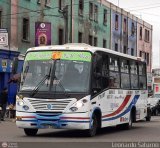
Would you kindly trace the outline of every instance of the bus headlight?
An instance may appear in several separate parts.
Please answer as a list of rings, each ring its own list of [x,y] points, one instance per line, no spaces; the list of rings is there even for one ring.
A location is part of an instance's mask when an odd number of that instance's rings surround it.
[[[85,99],[82,100],[80,100],[77,102],[76,103],[72,108],[71,106],[70,110],[73,112],[77,111],[77,110],[85,105],[85,103],[89,102]]]
[[[29,108],[26,104],[25,106],[24,104],[23,109],[27,111],[28,109],[29,111]]]
[[[77,111],[79,109],[76,107],[72,107],[69,109],[73,112]]]
[[[24,102],[23,101],[19,101],[16,103],[20,106],[23,106],[24,104]]]

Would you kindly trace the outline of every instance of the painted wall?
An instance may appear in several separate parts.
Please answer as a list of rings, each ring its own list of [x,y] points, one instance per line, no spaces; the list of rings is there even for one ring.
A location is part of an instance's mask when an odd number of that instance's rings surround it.
[[[112,22],[111,27],[111,49],[114,50],[115,50],[115,44],[118,44],[118,50],[116,51],[121,52],[122,52],[122,47],[121,49],[122,42],[121,38],[122,28],[122,19],[121,10],[117,7],[112,5],[111,8],[111,24]],[[117,29],[116,27],[116,23],[115,19],[116,21],[116,16],[118,16],[118,20]]]
[[[122,10],[123,15],[122,16],[122,38],[121,45],[120,49],[121,47],[121,52],[124,53],[124,47],[125,45],[127,51],[128,49],[128,19],[127,12],[123,11]],[[124,20],[126,20],[126,29],[124,29],[125,27]]]
[[[77,4],[76,6],[77,0],[75,0],[74,3],[73,14],[73,18],[74,22],[73,23],[73,42],[78,43],[78,32],[82,32],[83,36],[83,42],[85,43],[89,43],[88,39],[90,34],[92,36],[94,37],[92,38],[97,37],[97,46],[102,47],[103,47],[103,39],[107,40],[106,41],[106,48],[110,48],[110,10],[106,5],[105,7],[105,2],[99,3],[95,1],[96,2],[85,0],[84,1],[84,9],[82,15],[79,15],[79,10],[78,12],[79,7]],[[89,14],[89,5],[90,1],[93,5],[97,5],[98,7],[98,20],[97,22],[92,19],[90,19]],[[105,25],[103,21],[104,17],[104,10],[108,11],[107,12],[107,22]],[[94,39],[91,41],[94,42]]]
[[[142,51],[142,58],[146,59],[145,58],[145,54],[143,53],[149,53],[149,63],[147,63],[147,72],[150,73],[151,73],[152,65],[152,26],[143,21],[138,19],[137,26],[137,56],[141,57],[140,56],[140,51]],[[149,30],[149,41],[146,41],[145,38],[145,29]],[[140,38],[140,27],[142,27],[142,38]]]
[[[133,15],[129,15],[128,20],[128,54],[131,55],[131,50],[133,49],[134,52],[133,53],[134,56],[138,55],[137,54],[137,33],[136,28],[137,30],[137,26],[136,17],[135,19]]]

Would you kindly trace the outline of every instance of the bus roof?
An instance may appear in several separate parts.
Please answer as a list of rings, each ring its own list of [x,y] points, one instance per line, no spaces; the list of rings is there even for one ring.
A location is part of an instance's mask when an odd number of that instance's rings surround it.
[[[59,45],[43,46],[29,48],[27,51],[27,52],[32,51],[38,51],[53,50],[70,50],[85,51],[90,51],[91,53],[95,53],[97,51],[101,51],[112,54],[124,57],[135,60],[143,61],[144,63],[144,59],[140,58],[142,57],[137,57],[121,53],[110,49],[98,47],[93,46],[83,43],[67,43],[69,44]]]

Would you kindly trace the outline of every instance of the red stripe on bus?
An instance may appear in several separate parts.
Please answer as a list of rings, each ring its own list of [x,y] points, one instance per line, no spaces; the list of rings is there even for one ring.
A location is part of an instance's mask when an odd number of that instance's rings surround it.
[[[120,107],[114,112],[106,115],[102,116],[102,118],[107,117],[113,116],[121,112],[124,108],[128,102],[131,96],[132,95],[127,95]]]
[[[21,118],[37,118],[34,116],[21,116]]]

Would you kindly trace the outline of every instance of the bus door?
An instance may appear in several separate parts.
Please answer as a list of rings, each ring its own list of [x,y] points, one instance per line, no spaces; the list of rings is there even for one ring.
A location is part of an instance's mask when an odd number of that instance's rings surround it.
[[[108,56],[107,54],[102,52],[99,52],[95,54],[95,57],[93,63],[93,69],[92,86],[92,90],[94,90],[93,96],[97,96],[95,100],[99,101],[98,102],[97,104],[100,109],[102,113],[102,124],[105,124],[105,126],[110,125],[112,125],[112,120],[110,120],[110,116],[109,115],[113,112],[112,107],[112,103],[113,105],[114,99],[113,100],[112,95],[109,94],[109,73],[108,60]]]

